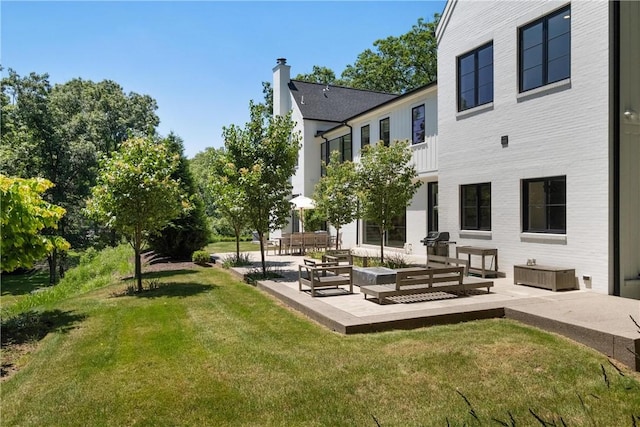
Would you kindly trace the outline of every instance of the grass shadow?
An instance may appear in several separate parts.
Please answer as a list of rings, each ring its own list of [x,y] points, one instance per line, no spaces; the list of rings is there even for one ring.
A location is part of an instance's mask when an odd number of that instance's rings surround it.
[[[76,314],[70,311],[62,311],[57,309],[40,312],[32,311],[28,311],[7,319],[3,319],[1,323],[0,338],[2,347],[15,344],[23,344],[27,342],[39,340],[43,338],[50,332],[55,330],[65,332],[71,329],[75,324],[84,320],[87,316],[80,314]]]
[[[167,278],[181,275],[197,273],[197,270],[187,269],[180,269],[176,270],[167,270],[147,272],[143,272],[142,275],[143,280],[147,280]],[[121,278],[122,281],[127,281],[132,280],[135,278],[133,275],[129,275]]]
[[[48,287],[49,285],[49,276],[48,271],[37,269],[33,269],[25,272],[13,273],[3,273],[1,276],[2,288],[1,295],[19,296],[28,294],[38,289]]]
[[[141,298],[146,298],[150,299],[164,297],[177,297],[182,298],[197,295],[219,287],[215,285],[205,285],[198,283],[189,282],[185,283],[172,282],[166,283],[148,282],[142,292],[137,291],[134,287],[130,286],[123,290],[122,292],[113,294],[114,297],[134,296]]]
[[[83,321],[87,316],[75,313],[71,311],[50,310],[42,312],[28,311],[6,319],[2,319],[0,329],[1,354],[0,377],[3,381],[17,371],[15,363],[24,354],[29,352],[36,342],[42,340],[49,332],[56,331],[66,333],[77,323]]]

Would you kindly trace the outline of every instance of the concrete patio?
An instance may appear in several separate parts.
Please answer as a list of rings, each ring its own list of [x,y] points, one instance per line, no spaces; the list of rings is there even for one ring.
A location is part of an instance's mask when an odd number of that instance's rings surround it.
[[[353,294],[326,290],[314,298],[307,293],[298,291],[298,265],[304,260],[303,256],[277,255],[268,255],[266,259],[270,269],[283,277],[276,279],[258,281],[257,287],[272,295],[289,306],[330,329],[343,334],[364,333],[396,329],[407,329],[480,319],[506,317],[552,332],[560,334],[595,349],[608,356],[621,362],[635,370],[640,371],[640,328],[634,322],[640,323],[640,301],[600,294],[586,290],[576,290],[557,292],[521,285],[514,285],[511,277],[494,279],[494,285],[489,294],[485,290],[471,291],[468,296],[442,295],[433,295],[423,301],[407,303],[378,304],[371,300],[365,300],[356,285]],[[260,266],[260,252],[254,252],[250,255],[255,264],[251,267],[233,268],[233,272],[241,277]],[[425,257],[413,255],[409,261],[416,264],[425,262]]]

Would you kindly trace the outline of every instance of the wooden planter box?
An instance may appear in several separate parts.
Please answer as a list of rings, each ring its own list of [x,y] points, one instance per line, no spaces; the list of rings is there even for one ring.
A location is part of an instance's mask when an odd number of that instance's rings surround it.
[[[523,284],[548,289],[554,291],[569,289],[575,289],[576,285],[575,274],[575,269],[569,269],[565,268],[536,265],[514,265],[514,284]]]

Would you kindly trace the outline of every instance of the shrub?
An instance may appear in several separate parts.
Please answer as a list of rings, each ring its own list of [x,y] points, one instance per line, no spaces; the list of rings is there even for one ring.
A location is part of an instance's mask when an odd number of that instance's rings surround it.
[[[237,257],[235,253],[224,258],[222,265],[226,268],[235,267],[247,266],[252,264],[250,254],[246,253],[240,253]]]
[[[385,259],[384,266],[391,269],[395,269],[404,268],[408,267],[408,263],[403,255],[398,253],[393,253],[386,256]]]
[[[207,252],[202,250],[199,250],[192,253],[192,260],[194,263],[201,264],[207,264],[210,260],[210,256]]]
[[[94,248],[92,247],[88,247],[80,257],[80,263],[81,265],[85,265],[87,264],[95,258],[97,257],[98,253],[98,251]]]

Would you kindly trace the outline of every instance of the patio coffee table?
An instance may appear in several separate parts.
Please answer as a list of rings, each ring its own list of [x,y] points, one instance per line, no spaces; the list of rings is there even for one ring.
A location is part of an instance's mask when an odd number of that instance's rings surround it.
[[[353,284],[357,286],[364,286],[386,284],[390,284],[395,283],[396,277],[396,271],[385,267],[353,267]]]

